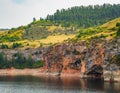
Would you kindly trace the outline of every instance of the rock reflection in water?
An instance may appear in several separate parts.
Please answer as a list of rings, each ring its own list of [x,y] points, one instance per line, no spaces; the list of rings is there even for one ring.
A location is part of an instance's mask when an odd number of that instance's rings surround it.
[[[82,90],[86,91],[90,90],[97,91],[104,91],[104,84],[102,80],[98,80],[94,81],[96,80],[91,80],[83,79],[72,77],[66,77],[62,78],[58,77],[45,77],[47,78],[42,78],[42,80],[46,86],[51,87],[51,88],[54,87],[55,89],[55,87],[59,89],[68,90]]]
[[[72,77],[66,77],[62,78],[58,77],[40,77],[24,76],[19,76],[15,77],[0,77],[0,93],[8,93],[9,90],[9,93],[120,93],[120,82],[116,83],[103,82],[103,80],[95,79],[97,80],[91,79],[83,79]]]

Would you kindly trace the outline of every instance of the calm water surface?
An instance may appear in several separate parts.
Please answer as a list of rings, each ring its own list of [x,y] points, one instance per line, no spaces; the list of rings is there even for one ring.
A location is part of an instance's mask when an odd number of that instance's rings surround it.
[[[112,83],[104,82],[101,80],[91,80],[76,78],[67,78],[51,77],[45,77],[39,78],[41,77],[22,76],[12,77],[8,76],[10,77],[0,77],[0,93],[120,93],[120,82],[118,83]]]

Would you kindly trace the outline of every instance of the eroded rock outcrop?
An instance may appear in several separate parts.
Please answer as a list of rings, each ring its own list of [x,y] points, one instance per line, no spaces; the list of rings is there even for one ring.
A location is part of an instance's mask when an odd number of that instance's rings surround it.
[[[45,64],[46,70],[44,71],[48,72],[57,73],[57,74],[62,76],[70,74],[75,75],[82,77],[88,77],[101,78],[105,78],[106,81],[108,71],[112,72],[110,71],[112,70],[105,70],[109,67],[108,66],[112,64],[111,61],[112,57],[117,54],[120,53],[120,50],[118,49],[120,44],[118,41],[114,40],[110,41],[112,42],[108,42],[105,40],[102,41],[97,41],[93,42],[93,41],[89,43],[89,44],[85,42],[71,43],[64,43],[60,45],[53,46],[46,49],[43,54],[43,59],[45,62]],[[119,75],[120,77],[119,70],[119,69],[117,69],[117,71],[116,75]],[[116,74],[113,71],[114,75]],[[114,78],[116,77],[115,75]]]
[[[73,74],[73,75],[77,73],[78,76],[85,75],[87,75],[86,72],[91,69],[92,69],[92,66],[95,65],[97,66],[98,65],[102,67],[102,66],[104,62],[103,59],[104,61],[104,49],[102,45],[100,44],[91,44],[89,48],[85,42],[78,42],[80,43],[75,43],[74,45],[73,43],[58,45],[53,47],[49,47],[48,50],[47,48],[43,55],[43,59],[45,62],[46,72],[58,73],[59,75],[68,74]],[[103,73],[102,71],[101,73]]]

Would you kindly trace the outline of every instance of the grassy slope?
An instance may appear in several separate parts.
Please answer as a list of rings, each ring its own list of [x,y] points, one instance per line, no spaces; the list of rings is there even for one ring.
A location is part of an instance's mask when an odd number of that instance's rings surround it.
[[[4,31],[0,31],[0,36],[4,34],[6,32]]]
[[[75,37],[75,35],[71,34],[72,35],[67,35],[61,34],[63,35],[48,36],[47,38],[38,40],[26,40],[28,39],[24,40],[18,41],[18,43],[22,43],[24,45],[24,49],[25,48],[29,47],[36,48],[43,45],[44,46],[48,46],[54,44],[63,42],[65,40],[70,39]],[[10,43],[9,42],[9,44],[10,44]]]
[[[3,43],[9,45],[7,46],[12,47],[12,43],[14,43],[9,41],[8,42],[9,38],[16,37],[20,38],[14,42],[20,43],[25,47],[23,48],[30,47],[38,47],[42,45],[49,45],[57,43],[60,43],[64,41],[65,40],[70,39],[75,37],[75,34],[70,32],[72,32],[72,27],[61,27],[60,25],[58,26],[50,25],[52,26],[42,26],[38,24],[39,25],[35,24],[35,25],[33,24],[32,26],[27,29],[28,31],[29,29],[29,32],[26,36],[25,34],[26,32],[23,28],[22,30],[18,29],[9,31],[0,32],[0,37],[3,42],[0,43],[0,45]],[[42,37],[44,35],[46,35],[46,37],[44,38],[39,38]],[[35,39],[28,39],[32,37]],[[48,34],[49,33],[51,34]],[[24,38],[25,37],[27,38]]]
[[[53,26],[46,26],[46,28],[48,32],[52,32],[52,34],[47,36],[48,37],[40,39],[34,40],[24,39],[22,38],[24,33],[26,32],[23,30],[9,31],[0,31],[0,37],[2,36],[11,37],[16,36],[20,38],[21,39],[16,41],[16,42],[21,43],[23,43],[21,44],[25,47],[23,48],[30,47],[38,47],[42,45],[49,45],[57,43],[60,43],[64,41],[65,40],[75,38],[75,34],[70,32],[67,32],[66,30],[70,31],[71,29],[70,27],[66,28],[65,27],[57,26],[51,25]],[[107,39],[111,39],[115,37],[116,33],[116,23],[119,22],[120,22],[120,18],[117,18],[113,20],[104,24],[103,25],[96,28],[81,29],[76,29],[79,30],[79,35],[82,35],[78,38],[81,40],[85,40],[93,38],[99,38],[103,37]],[[12,46],[12,42],[3,42],[5,43],[11,47]],[[67,33],[66,35],[63,33],[65,30]],[[54,34],[54,32],[56,29],[57,33],[55,32]],[[61,31],[60,33],[58,30],[58,29]],[[34,30],[33,31],[34,33]]]
[[[117,18],[106,23],[101,26],[101,27],[106,28],[106,32],[103,34],[107,34],[108,35],[107,38],[108,40],[114,38],[116,35],[117,30],[116,23],[120,23],[120,17],[118,18]]]
[[[111,28],[115,27],[117,22],[120,22],[120,17],[118,18],[117,18],[106,23],[101,26],[102,27],[104,27],[108,29],[113,29]]]
[[[110,39],[114,38],[116,35],[117,28],[116,27],[116,23],[120,22],[120,18],[116,18],[116,19],[110,21],[100,26],[95,28],[91,28],[80,30],[77,38],[81,40],[87,40],[92,38],[96,39],[97,38],[105,38],[109,40]]]
[[[59,43],[64,41],[65,40],[70,39],[75,37],[75,35],[71,34],[72,35],[67,35],[61,34],[63,35],[50,36],[49,36],[45,39],[41,39],[40,42],[43,43],[47,44],[50,43]]]

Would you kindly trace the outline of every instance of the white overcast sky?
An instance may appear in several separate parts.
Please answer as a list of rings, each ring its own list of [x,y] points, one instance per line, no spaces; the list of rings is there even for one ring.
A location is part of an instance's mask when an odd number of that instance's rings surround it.
[[[74,6],[86,5],[90,5],[101,4],[99,5],[106,3],[115,4],[119,4],[120,2],[120,0],[0,0],[0,28],[6,28],[17,27],[23,25],[25,25],[31,22],[34,16],[35,17],[37,18],[35,19],[39,19],[40,17],[44,17],[44,19],[47,15],[48,14],[52,14],[58,9],[66,8]]]

